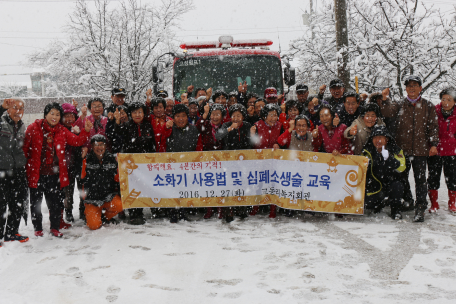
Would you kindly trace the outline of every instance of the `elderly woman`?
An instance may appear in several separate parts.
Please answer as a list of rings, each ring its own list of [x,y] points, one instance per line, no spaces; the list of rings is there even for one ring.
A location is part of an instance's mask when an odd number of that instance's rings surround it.
[[[2,245],[2,239],[7,242],[12,241],[27,242],[29,238],[18,233],[19,226],[21,217],[24,211],[28,194],[25,170],[26,159],[22,150],[23,141],[25,134],[25,126],[21,119],[23,115],[25,105],[23,100],[16,98],[11,99],[5,99],[2,106],[0,106],[0,207],[0,248]]]
[[[381,116],[379,107],[377,104],[369,103],[364,107],[364,111],[362,113],[344,132],[344,137],[352,141],[353,147],[353,155],[361,155],[363,148],[367,141],[371,133],[373,127],[377,125],[385,125],[383,121],[380,117]]]
[[[65,149],[67,145],[78,146],[82,146],[86,141],[93,126],[89,119],[85,120],[85,126],[78,135],[75,135],[60,123],[63,113],[62,107],[57,103],[48,103],[44,110],[44,119],[38,119],[27,128],[25,135],[23,150],[26,158],[27,158],[26,171],[30,192],[30,204],[32,221],[35,231],[35,236],[43,236],[41,205],[44,194],[50,214],[50,231],[53,236],[58,237],[62,237],[61,229],[67,227],[62,219],[64,194],[62,189],[69,185],[68,169],[65,156]]]
[[[84,107],[81,109],[82,113],[81,117],[75,122],[75,126],[79,126],[79,129],[83,129],[86,121],[88,120],[94,126],[91,130],[88,138],[82,149],[82,157],[84,158],[91,147],[90,142],[91,137],[97,134],[100,134],[107,137],[106,130],[108,118],[103,115],[105,104],[103,100],[99,98],[95,98],[90,100],[87,105],[92,115],[86,116],[87,111]],[[108,144],[108,150],[110,150],[110,146]]]
[[[439,205],[437,201],[438,197],[438,190],[440,187],[440,179],[442,168],[444,173],[449,196],[448,209],[452,213],[456,212],[456,140],[455,136],[456,132],[456,112],[454,111],[456,98],[456,88],[450,87],[441,91],[440,95],[441,103],[435,106],[438,118],[439,132],[438,155],[428,157],[428,171],[429,173],[427,182],[429,187],[428,194],[432,204],[429,212],[435,212],[439,209]]]

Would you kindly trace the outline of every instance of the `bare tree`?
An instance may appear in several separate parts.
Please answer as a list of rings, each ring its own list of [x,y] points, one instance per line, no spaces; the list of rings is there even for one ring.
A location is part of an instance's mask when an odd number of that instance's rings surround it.
[[[359,0],[350,1],[348,34],[349,38],[348,52],[350,57],[348,67],[351,71],[352,83],[355,75],[359,77],[360,84],[368,90],[378,87],[394,85],[402,96],[402,79],[406,76],[412,74],[421,76],[423,80],[423,91],[445,85],[454,81],[456,61],[456,21],[443,15],[432,7],[428,7],[418,0],[378,0],[371,2]],[[329,11],[330,4],[326,4],[326,10],[320,10],[312,19],[314,31],[316,26],[322,30],[316,32],[317,39],[312,41],[310,38],[304,37],[293,42],[292,47],[293,51],[301,61],[301,77],[317,84],[336,75],[334,62],[339,55],[335,50],[334,41],[335,33],[323,31],[334,25],[334,20]],[[311,79],[317,72],[311,73],[311,71],[326,70],[324,73],[315,79]],[[312,62],[310,70],[308,65],[304,66],[307,62]]]
[[[179,19],[182,15],[192,9],[192,2],[187,0],[162,0],[159,6],[152,6],[148,4],[142,4],[135,0],[128,0],[118,3],[112,3],[107,0],[97,0],[93,3],[89,3],[79,0],[66,28],[68,35],[68,41],[54,43],[47,51],[33,54],[29,58],[32,65],[43,67],[50,74],[56,77],[52,79],[63,94],[89,92],[99,94],[109,90],[114,86],[122,86],[128,90],[132,99],[136,99],[152,84],[152,65],[161,54],[177,49],[174,40],[174,32],[177,28]]]

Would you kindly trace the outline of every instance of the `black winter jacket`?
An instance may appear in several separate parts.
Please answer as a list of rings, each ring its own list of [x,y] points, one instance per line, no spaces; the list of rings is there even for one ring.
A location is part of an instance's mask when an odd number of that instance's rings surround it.
[[[87,156],[87,157],[84,161],[82,176],[83,177],[82,181],[86,195],[84,202],[98,206],[100,206],[107,202],[110,202],[114,197],[114,196],[119,194],[119,183],[114,179],[118,172],[118,164],[114,155],[106,152],[101,162],[96,156],[92,150]],[[84,170],[85,172],[85,178],[84,175]]]
[[[148,119],[144,119],[141,124],[137,124],[132,120],[120,125],[115,124],[115,132],[119,137],[123,138],[123,153],[152,153],[156,151],[155,144],[155,137],[152,125]]]
[[[237,129],[235,129],[230,132],[229,133],[227,129],[232,125],[232,122],[228,122],[223,124],[222,126],[217,132],[215,136],[217,140],[222,140],[223,144],[224,150],[233,150],[252,149],[252,145],[250,137],[250,129],[252,125],[248,122],[244,121],[241,127]]]

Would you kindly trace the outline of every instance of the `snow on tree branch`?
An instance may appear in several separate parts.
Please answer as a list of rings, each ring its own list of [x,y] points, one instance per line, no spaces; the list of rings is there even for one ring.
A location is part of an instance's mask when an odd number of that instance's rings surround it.
[[[406,76],[412,74],[421,76],[423,80],[423,90],[435,89],[454,83],[456,74],[456,21],[453,16],[444,15],[439,11],[422,3],[418,0],[377,0],[373,1],[353,0],[349,2],[348,30],[349,36],[349,45],[348,49],[350,74],[354,84],[354,77],[358,75],[360,86],[367,91],[374,91],[381,87],[390,86],[396,87],[400,95],[403,95],[402,79]],[[335,22],[332,1],[326,1],[311,17],[311,29],[314,35],[307,33],[290,44],[290,52],[300,61],[296,76],[312,86],[317,87],[337,76],[337,55],[335,40]]]
[[[50,81],[54,84],[49,87],[48,96],[63,96],[71,94],[103,94],[115,86],[125,87],[129,91],[131,100],[137,100],[152,84],[152,66],[161,54],[176,50],[177,46],[174,41],[174,33],[178,28],[180,17],[193,8],[192,1],[182,0],[163,0],[157,5],[145,4],[136,0],[128,0],[114,3],[107,0],[97,0],[93,2],[87,2],[79,0],[65,28],[69,38],[65,41],[57,41],[51,44],[46,51],[33,53],[29,57],[29,65],[42,68],[52,76]]]

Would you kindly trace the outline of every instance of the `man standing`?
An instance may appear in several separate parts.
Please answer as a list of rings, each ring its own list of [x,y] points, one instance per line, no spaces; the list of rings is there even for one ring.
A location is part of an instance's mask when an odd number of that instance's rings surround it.
[[[325,100],[330,106],[334,108],[339,104],[343,103],[344,101],[344,97],[343,97],[345,90],[345,86],[342,80],[338,79],[334,79],[330,81],[330,89],[331,97]],[[324,97],[324,93],[326,89],[326,85],[322,85],[319,89],[319,93],[318,97],[319,99],[323,99]]]
[[[25,170],[26,160],[22,148],[25,135],[25,126],[21,120],[24,113],[24,101],[20,99],[5,99],[2,106],[0,106],[0,248],[2,245],[2,238],[6,242],[13,241],[26,242],[30,239],[25,236],[21,236],[18,232],[21,217],[24,212],[28,195],[28,188]]]
[[[396,117],[397,124],[396,139],[397,145],[402,148],[406,158],[406,169],[401,177],[405,188],[404,194],[410,193],[410,186],[408,182],[408,174],[411,168],[413,168],[416,191],[415,213],[414,222],[424,222],[424,213],[427,207],[427,203],[426,199],[427,193],[426,171],[427,157],[437,155],[437,145],[439,141],[438,132],[438,120],[434,105],[427,100],[421,97],[422,82],[419,76],[410,76],[405,79],[404,84],[406,88],[407,97],[397,103],[387,98],[388,94],[383,95],[382,99],[378,100],[381,112],[386,117]]]
[[[303,106],[305,110],[307,106],[307,99],[309,95],[308,86],[303,83],[296,85],[296,89],[297,99]]]
[[[112,117],[113,120],[113,115],[110,116],[109,114],[113,114],[116,110],[117,106],[124,105],[125,103],[125,98],[127,93],[125,89],[123,88],[118,88],[116,87],[112,89],[111,94],[112,104],[107,107],[106,110],[106,115],[104,116]]]

